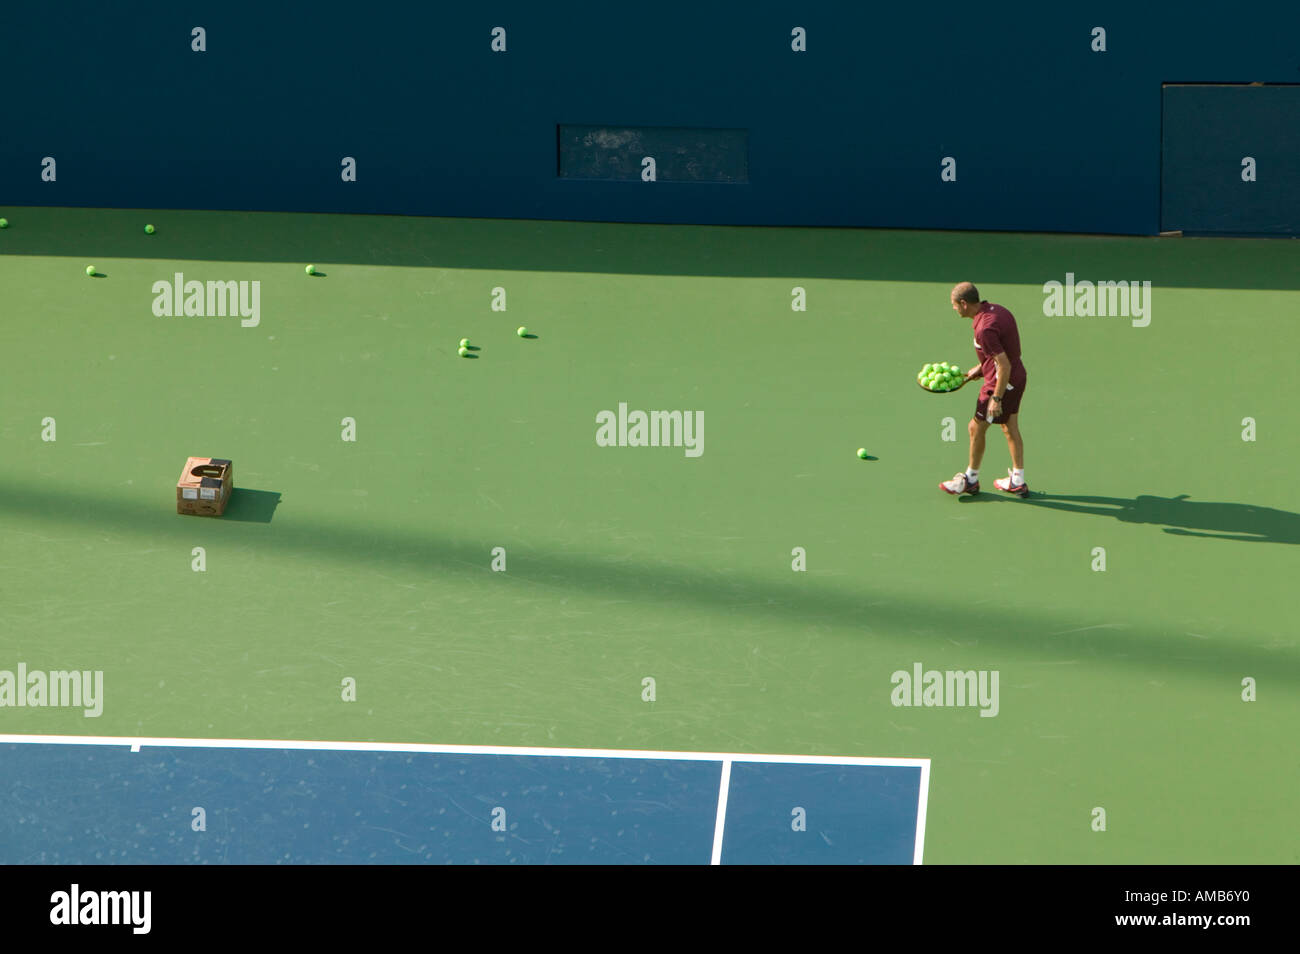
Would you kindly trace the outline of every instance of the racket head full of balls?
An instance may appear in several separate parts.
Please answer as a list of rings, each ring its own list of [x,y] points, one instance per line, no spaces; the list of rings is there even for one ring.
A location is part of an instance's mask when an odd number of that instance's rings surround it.
[[[963,388],[970,379],[963,378],[952,387],[941,389],[932,388],[922,381],[918,381],[918,386],[928,393],[935,394],[945,394],[952,393]]]
[[[921,369],[916,378],[918,385],[930,393],[949,393],[960,389],[968,381],[968,373],[956,364],[944,361],[936,363],[927,363]]]

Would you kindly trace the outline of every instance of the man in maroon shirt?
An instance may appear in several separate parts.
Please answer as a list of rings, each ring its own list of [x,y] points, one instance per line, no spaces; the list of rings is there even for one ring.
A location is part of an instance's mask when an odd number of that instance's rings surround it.
[[[964,318],[973,320],[974,343],[980,364],[965,374],[966,380],[984,378],[974,416],[968,427],[970,438],[969,463],[967,470],[940,484],[941,490],[954,495],[979,493],[979,468],[985,449],[985,434],[991,422],[1000,424],[1008,442],[1012,464],[1007,477],[995,480],[997,489],[1023,497],[1028,496],[1029,490],[1024,478],[1023,443],[1017,417],[1027,381],[1027,372],[1022,362],[1018,330],[1013,316],[1006,308],[982,300],[973,284],[964,281],[953,288],[950,297],[953,309]]]

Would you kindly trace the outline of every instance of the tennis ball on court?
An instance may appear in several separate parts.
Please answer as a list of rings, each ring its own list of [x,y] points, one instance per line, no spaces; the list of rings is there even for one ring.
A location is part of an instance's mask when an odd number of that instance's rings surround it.
[[[85,270],[86,276],[94,276],[96,273],[96,268],[92,265],[88,265]]]
[[[151,224],[146,224],[144,230],[146,234],[154,234],[156,228]]]
[[[314,265],[308,264],[305,269],[306,274],[310,275],[314,275],[316,273],[316,269]]]
[[[526,337],[529,333],[528,329],[524,326],[520,326],[517,330],[518,337]]]
[[[468,348],[462,345],[462,346],[458,348],[458,354],[463,357],[469,354]]]
[[[462,338],[459,342],[459,347],[463,349],[467,349],[470,344],[470,340],[467,338]]]
[[[859,448],[857,451],[857,456],[862,459],[865,459],[869,456],[865,448]]]
[[[7,228],[9,224],[7,219],[3,218],[0,218],[0,229]]]

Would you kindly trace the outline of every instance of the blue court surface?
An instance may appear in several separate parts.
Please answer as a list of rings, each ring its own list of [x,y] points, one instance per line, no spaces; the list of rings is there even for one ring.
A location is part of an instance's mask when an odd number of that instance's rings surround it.
[[[929,762],[923,759],[875,759],[334,743],[0,736],[0,863],[11,864],[710,864],[914,864],[922,859]]]

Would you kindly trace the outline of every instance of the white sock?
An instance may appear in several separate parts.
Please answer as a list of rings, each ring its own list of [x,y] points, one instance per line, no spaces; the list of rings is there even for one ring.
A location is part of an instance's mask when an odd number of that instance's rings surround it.
[[[978,470],[969,468],[965,472],[968,483],[973,483],[978,481]]]
[[[1025,482],[1024,477],[1024,469],[1012,469],[1012,484],[1015,485],[1023,484]]]

